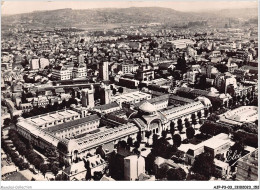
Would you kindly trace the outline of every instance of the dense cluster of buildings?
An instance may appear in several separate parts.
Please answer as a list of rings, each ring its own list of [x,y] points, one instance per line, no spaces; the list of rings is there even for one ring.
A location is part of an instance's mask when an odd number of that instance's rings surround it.
[[[62,174],[66,180],[85,180],[87,175],[96,176],[99,171],[103,176],[100,180],[113,180],[110,175],[105,175],[105,169],[110,167],[108,161],[109,155],[115,154],[120,157],[123,171],[124,180],[155,180],[155,176],[149,176],[146,167],[147,158],[151,151],[151,139],[155,137],[161,138],[164,131],[170,133],[175,126],[175,134],[181,135],[181,141],[185,140],[186,126],[190,123],[201,126],[210,115],[218,115],[216,122],[220,125],[232,127],[242,125],[246,123],[254,124],[258,122],[257,99],[258,91],[258,47],[257,28],[253,26],[237,28],[219,28],[207,27],[207,32],[202,28],[188,29],[176,28],[162,29],[160,25],[146,25],[145,27],[133,26],[129,29],[113,29],[110,37],[105,31],[96,36],[93,31],[76,31],[53,29],[23,29],[23,33],[11,29],[2,41],[2,70],[1,81],[2,97],[1,113],[3,125],[5,119],[18,117],[16,131],[34,146],[44,150],[50,148],[58,152],[60,162],[65,162],[67,167],[62,169]],[[184,155],[183,161],[187,167],[168,158],[156,157],[154,162],[156,179],[162,164],[175,170],[183,169],[187,174],[198,156],[204,153],[208,153],[214,156],[214,165],[219,176],[230,179],[231,167],[225,160],[217,159],[216,155],[224,155],[234,144],[230,134],[220,133],[207,138],[196,144],[189,143],[178,148]],[[257,158],[258,149],[250,147],[248,153],[237,160],[236,172],[238,180],[257,180]],[[119,144],[125,142],[131,144],[141,141],[142,146],[131,145],[129,149],[120,150]],[[194,134],[205,135],[196,130]],[[172,145],[173,137],[169,137]]]

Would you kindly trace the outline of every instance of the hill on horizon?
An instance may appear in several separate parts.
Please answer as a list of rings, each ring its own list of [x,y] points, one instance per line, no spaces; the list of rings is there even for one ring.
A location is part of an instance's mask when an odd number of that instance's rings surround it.
[[[53,10],[41,11],[35,11],[30,13],[26,13],[11,15],[2,15],[2,24],[11,24],[20,23],[33,24],[45,26],[61,26],[66,25],[71,26],[83,24],[92,24],[123,23],[136,24],[156,22],[163,23],[177,23],[194,21],[203,20],[211,20],[225,18],[242,18],[246,19],[258,17],[258,12],[257,8],[253,9],[227,9],[218,11],[208,12],[185,12],[177,11],[173,9],[169,8],[155,7],[132,7],[128,8],[111,8],[89,9],[85,9],[75,10],[70,8]]]

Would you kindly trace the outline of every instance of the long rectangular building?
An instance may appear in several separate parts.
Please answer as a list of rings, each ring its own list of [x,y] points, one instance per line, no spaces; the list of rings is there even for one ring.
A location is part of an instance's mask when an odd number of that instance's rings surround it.
[[[115,101],[121,104],[124,103],[131,103],[133,104],[138,103],[143,100],[148,100],[152,98],[152,95],[151,94],[143,93],[145,92],[135,91],[133,92],[127,93],[120,95],[118,95],[111,97],[111,102],[114,102]]]
[[[48,128],[45,130],[51,133],[60,138],[68,138],[73,137],[79,135],[83,133],[87,133],[88,132],[93,131],[99,127],[100,121],[100,117],[99,117],[96,115],[91,115],[80,119],[67,122],[54,126]]]
[[[167,108],[161,111],[161,112],[169,121],[181,118],[188,116],[193,113],[195,113],[199,111],[204,111],[205,107],[200,101],[195,101],[197,102],[188,103],[190,104],[183,105],[179,107],[174,107],[170,109],[167,109]],[[190,118],[191,117],[187,118],[190,119]]]
[[[65,110],[61,110],[40,115],[32,117],[25,119],[25,121],[29,124],[35,125],[41,128],[46,128],[61,124],[69,121],[76,120],[80,118],[80,114],[72,110],[67,110],[63,109]]]

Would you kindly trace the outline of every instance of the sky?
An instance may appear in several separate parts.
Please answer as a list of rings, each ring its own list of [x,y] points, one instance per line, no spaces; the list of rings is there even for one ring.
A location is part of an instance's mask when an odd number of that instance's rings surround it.
[[[127,0],[125,1],[107,0],[93,1],[95,0],[79,1],[71,1],[67,0],[59,1],[9,1],[11,0],[4,1],[2,0],[2,4],[1,9],[2,14],[13,14],[26,13],[36,11],[61,9],[65,8],[80,9],[103,8],[116,8],[139,7],[163,7],[170,8],[174,9],[178,11],[188,11],[186,12],[193,11],[195,12],[200,11],[206,11],[226,9],[230,8],[234,9],[245,8],[255,8],[258,6],[257,1],[250,0],[246,1],[237,0],[237,1],[232,0],[224,1],[192,1],[188,0],[182,1],[171,0],[153,1],[146,0],[140,1],[131,1]]]

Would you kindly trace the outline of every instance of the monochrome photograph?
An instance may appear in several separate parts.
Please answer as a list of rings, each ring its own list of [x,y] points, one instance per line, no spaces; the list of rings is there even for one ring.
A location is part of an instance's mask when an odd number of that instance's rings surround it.
[[[57,181],[86,181],[86,185],[92,181],[115,181],[149,181],[146,188],[154,181],[202,181],[206,183],[219,182],[210,189],[259,189],[258,180],[258,1],[22,1],[2,1],[1,12],[1,182],[18,181],[44,181],[48,184]],[[221,186],[222,181],[231,183],[227,186]],[[3,186],[4,190],[12,187]]]

